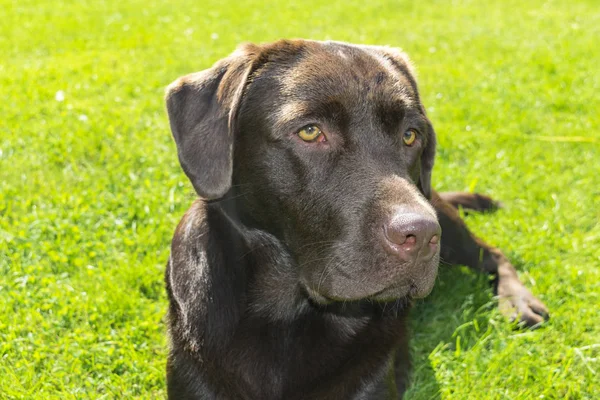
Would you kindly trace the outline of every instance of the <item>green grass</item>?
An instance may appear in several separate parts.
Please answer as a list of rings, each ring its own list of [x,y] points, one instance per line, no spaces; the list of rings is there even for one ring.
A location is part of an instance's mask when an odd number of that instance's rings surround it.
[[[408,399],[470,399],[597,398],[600,394],[600,83],[600,10],[597,1],[362,1],[351,4],[320,1],[265,3],[248,1],[180,0],[153,2],[137,0],[73,1],[0,0],[0,371],[0,399],[162,398],[165,394],[164,370],[167,345],[164,320],[167,304],[162,278],[173,228],[194,197],[189,183],[179,168],[163,105],[163,87],[181,74],[205,68],[244,41],[266,42],[283,36],[395,45],[404,48],[417,64],[423,98],[439,135],[439,154],[433,180],[439,190],[479,190],[502,200],[507,207],[494,215],[468,217],[470,227],[506,252],[515,263],[524,282],[551,308],[552,320],[537,331],[517,331],[497,313],[486,278],[459,268],[443,270],[434,293],[415,307],[413,314],[414,377]]]

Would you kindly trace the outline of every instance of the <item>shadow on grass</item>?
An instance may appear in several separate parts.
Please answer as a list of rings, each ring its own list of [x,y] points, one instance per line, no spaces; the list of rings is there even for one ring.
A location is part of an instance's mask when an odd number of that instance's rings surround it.
[[[478,337],[470,332],[462,332],[462,327],[472,328],[471,324],[474,319],[481,320],[483,326],[479,326],[477,331],[485,330],[486,318],[480,318],[482,313],[487,313],[495,304],[488,275],[470,272],[466,267],[453,267],[440,265],[438,280],[432,294],[425,299],[416,303],[412,310],[411,325],[412,338],[411,343],[411,352],[413,363],[412,379],[409,391],[405,394],[405,399],[441,399],[440,389],[430,357],[433,351],[453,349],[457,340],[456,336],[460,335],[460,346],[461,350],[467,350],[477,342]]]

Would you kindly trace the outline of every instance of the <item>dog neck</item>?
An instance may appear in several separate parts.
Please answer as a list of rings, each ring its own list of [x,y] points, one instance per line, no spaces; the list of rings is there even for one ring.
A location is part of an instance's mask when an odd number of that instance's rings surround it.
[[[216,382],[222,380],[224,371],[229,371],[232,382],[247,382],[248,390],[261,394],[266,388],[251,385],[273,379],[272,395],[263,398],[282,398],[275,393],[293,392],[298,387],[305,387],[316,379],[332,379],[335,386],[339,374],[361,377],[383,374],[390,360],[390,353],[405,339],[403,335],[407,308],[404,303],[382,304],[365,301],[319,305],[312,302],[299,283],[297,264],[283,242],[268,232],[244,225],[237,217],[235,206],[226,201],[214,202],[196,202],[186,214],[174,238],[167,282],[170,288],[172,332],[173,340],[181,342],[199,362],[213,365],[208,370],[215,371],[216,376],[206,375],[205,379]],[[367,369],[358,371],[346,363],[349,358],[358,359],[357,364]],[[326,352],[330,354],[325,363],[319,359]],[[277,368],[266,368],[272,364]]]

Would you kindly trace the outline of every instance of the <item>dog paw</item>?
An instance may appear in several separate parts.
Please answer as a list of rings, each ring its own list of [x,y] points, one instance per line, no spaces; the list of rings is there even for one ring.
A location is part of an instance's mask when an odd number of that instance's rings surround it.
[[[536,328],[542,323],[550,317],[547,307],[537,298],[517,279],[506,279],[498,283],[499,308],[502,313],[512,321],[519,320],[519,323],[530,328]]]

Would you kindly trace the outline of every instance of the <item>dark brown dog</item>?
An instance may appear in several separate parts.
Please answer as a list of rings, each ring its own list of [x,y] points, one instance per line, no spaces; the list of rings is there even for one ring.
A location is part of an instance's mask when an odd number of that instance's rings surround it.
[[[175,231],[166,277],[170,306],[171,353],[168,362],[168,390],[170,399],[385,399],[402,397],[409,367],[406,320],[410,299],[426,296],[434,285],[439,260],[441,230],[441,256],[446,263],[463,264],[497,276],[497,291],[528,326],[538,324],[547,314],[546,308],[521,284],[513,267],[503,254],[471,235],[455,209],[460,206],[480,211],[494,208],[494,202],[484,196],[467,194],[437,194],[430,189],[436,137],[421,103],[409,61],[403,53],[392,48],[297,40],[261,45],[246,45],[208,70],[182,77],[168,88],[167,107],[181,165],[201,198],[192,205]]]

